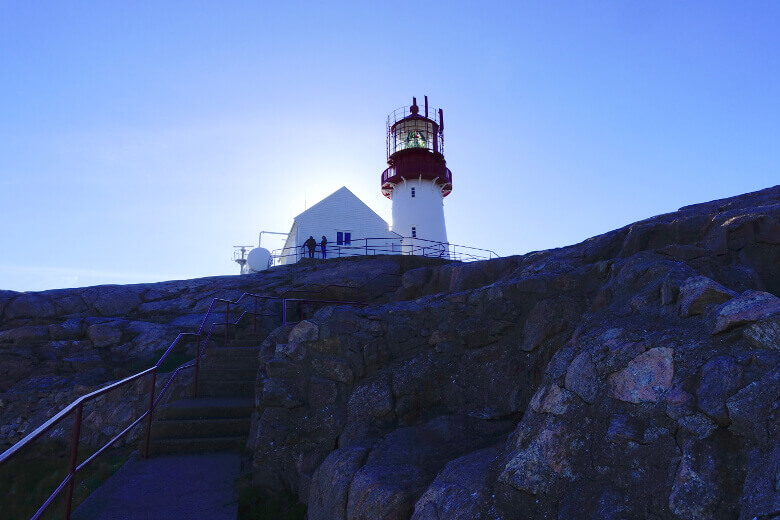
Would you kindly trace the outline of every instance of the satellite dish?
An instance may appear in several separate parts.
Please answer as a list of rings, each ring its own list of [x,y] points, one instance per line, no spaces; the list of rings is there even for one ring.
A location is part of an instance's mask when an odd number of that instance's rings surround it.
[[[271,255],[270,251],[261,247],[250,250],[247,256],[247,265],[252,272],[258,272],[266,270],[270,266]]]

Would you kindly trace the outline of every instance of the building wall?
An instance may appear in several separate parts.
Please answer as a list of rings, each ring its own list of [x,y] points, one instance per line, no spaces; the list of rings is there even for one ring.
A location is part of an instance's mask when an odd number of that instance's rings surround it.
[[[295,221],[285,241],[282,251],[277,253],[280,255],[279,263],[283,265],[294,263],[297,261],[296,251],[298,251],[296,245],[298,241],[298,231],[297,224]]]

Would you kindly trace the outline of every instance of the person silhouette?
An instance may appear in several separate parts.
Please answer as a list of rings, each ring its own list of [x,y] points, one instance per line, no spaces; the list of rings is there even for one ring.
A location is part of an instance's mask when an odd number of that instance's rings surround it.
[[[314,257],[314,253],[316,246],[316,242],[312,235],[304,242],[304,246],[308,249],[309,254],[309,258],[313,258]]]

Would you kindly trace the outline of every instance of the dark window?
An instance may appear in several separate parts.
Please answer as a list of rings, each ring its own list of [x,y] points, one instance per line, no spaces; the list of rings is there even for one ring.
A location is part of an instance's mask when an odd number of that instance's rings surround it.
[[[344,233],[340,231],[338,232],[337,233],[337,245],[343,245],[344,241]]]
[[[415,193],[415,187],[412,187],[411,190],[411,197],[414,198],[415,198],[416,194]]]
[[[344,235],[344,241],[345,245],[350,245],[351,243],[351,233],[349,232],[345,232]]]
[[[411,236],[412,238],[416,238],[417,236],[417,231],[416,226],[412,226],[411,231]]]

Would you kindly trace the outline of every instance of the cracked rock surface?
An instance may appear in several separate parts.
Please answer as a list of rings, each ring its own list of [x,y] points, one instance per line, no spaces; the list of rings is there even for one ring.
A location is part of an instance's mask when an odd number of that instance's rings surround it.
[[[293,289],[293,297],[311,297],[311,291],[322,291],[324,284],[336,284],[319,295],[329,298],[352,301],[359,289],[376,299],[396,285],[397,277],[409,269],[442,262],[416,257],[394,257],[361,260],[345,259],[332,262],[304,262],[294,266],[274,268],[263,273],[241,276],[225,276],[147,284],[102,286],[23,293],[0,290],[0,451],[8,448],[80,396],[153,365],[179,333],[198,331],[214,298],[237,300],[245,291],[274,297]],[[125,392],[111,392],[101,399],[115,409],[110,415],[87,414],[83,443],[98,446],[127,426],[125,419],[145,404],[141,382]],[[279,324],[265,317],[260,328],[267,331]],[[224,307],[218,307],[214,320],[224,320]],[[54,438],[67,438],[67,431],[61,430]]]
[[[276,330],[264,344],[257,384],[257,402],[250,441],[256,484],[294,490],[309,507],[309,520],[404,519],[655,519],[770,518],[780,510],[778,467],[778,310],[780,290],[780,186],[762,191],[689,207],[627,226],[574,246],[484,262],[423,267],[406,272],[392,302],[361,308],[329,307],[293,328]]]
[[[269,320],[262,346],[249,447],[253,482],[268,488],[293,490],[308,507],[308,520],[409,519],[419,520],[634,519],[771,519],[780,511],[780,452],[777,441],[780,394],[780,192],[780,187],[683,208],[563,248],[467,264],[398,257],[308,262],[255,275],[28,293],[0,292],[0,441],[8,447],[75,397],[128,374],[132,362],[148,362],[180,332],[197,330],[214,297],[235,298],[246,291],[276,296],[291,288],[315,289],[324,284],[358,287],[384,275],[401,277],[393,286],[378,282],[368,307],[328,306],[300,323],[276,328]],[[114,402],[117,418],[88,419],[97,436],[108,436],[128,411],[129,395]],[[332,299],[353,299],[347,288],[330,295]]]

